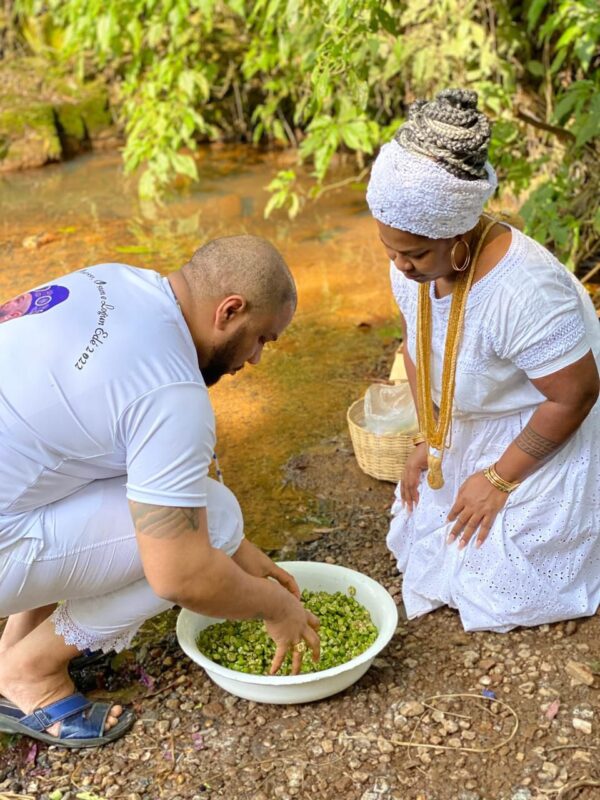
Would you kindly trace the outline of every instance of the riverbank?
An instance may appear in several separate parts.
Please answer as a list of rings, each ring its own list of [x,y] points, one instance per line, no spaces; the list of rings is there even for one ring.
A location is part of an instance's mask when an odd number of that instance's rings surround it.
[[[34,56],[0,60],[0,173],[42,166],[48,163],[60,161],[93,149],[104,149],[116,147],[120,138],[114,125],[109,107],[107,87],[100,81],[84,83],[45,60]]]
[[[123,177],[118,153],[95,154],[45,168],[3,176],[0,186],[0,297],[6,299],[71,271],[102,262],[122,262],[167,274],[185,263],[197,247],[218,236],[249,233],[263,236],[279,247],[298,283],[299,306],[293,322],[277,344],[266,347],[260,365],[223,378],[210,392],[217,419],[218,457],[226,482],[233,488],[244,510],[248,536],[260,546],[274,549],[312,534],[314,510],[307,501],[307,511],[298,513],[298,496],[281,483],[280,470],[292,455],[305,450],[344,424],[345,409],[364,391],[368,383],[364,364],[375,364],[398,331],[385,254],[379,249],[372,221],[366,213],[363,192],[346,190],[324,196],[293,223],[281,215],[265,221],[263,211],[269,177],[286,163],[287,153],[262,153],[253,147],[205,147],[200,154],[202,189],[175,194],[161,209],[138,202],[134,183]]]

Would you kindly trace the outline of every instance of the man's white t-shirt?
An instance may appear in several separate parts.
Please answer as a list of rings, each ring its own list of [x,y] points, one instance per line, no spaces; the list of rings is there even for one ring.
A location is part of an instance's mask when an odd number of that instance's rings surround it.
[[[191,337],[168,280],[155,272],[118,264],[101,264],[66,275],[5,305],[14,313],[3,318],[0,307],[0,550],[26,535],[32,512],[71,494],[92,481],[126,475],[126,496],[133,501],[168,506],[195,507],[206,506],[206,481],[215,441],[214,416]]]

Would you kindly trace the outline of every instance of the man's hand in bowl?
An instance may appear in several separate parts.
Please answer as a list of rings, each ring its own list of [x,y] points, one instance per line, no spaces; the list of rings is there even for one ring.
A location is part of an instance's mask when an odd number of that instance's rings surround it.
[[[274,618],[265,620],[266,631],[276,644],[276,652],[271,665],[270,674],[274,675],[280,668],[288,652],[292,651],[292,674],[297,675],[300,671],[304,654],[307,650],[311,650],[313,662],[318,662],[320,657],[320,641],[318,633],[319,621],[315,615],[305,609],[297,599],[288,594],[282,596],[285,600]]]

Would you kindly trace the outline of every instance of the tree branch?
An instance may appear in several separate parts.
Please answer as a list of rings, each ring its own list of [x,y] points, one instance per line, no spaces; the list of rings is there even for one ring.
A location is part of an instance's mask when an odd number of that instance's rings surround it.
[[[574,140],[576,137],[572,132],[564,128],[547,123],[539,119],[520,108],[517,108],[516,112],[516,116],[523,121],[537,128],[553,133],[561,139]]]

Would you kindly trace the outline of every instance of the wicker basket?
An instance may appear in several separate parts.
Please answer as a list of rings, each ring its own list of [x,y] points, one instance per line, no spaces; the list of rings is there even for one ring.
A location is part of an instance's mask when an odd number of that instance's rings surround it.
[[[377,479],[396,483],[400,480],[406,460],[414,448],[412,437],[415,432],[380,435],[368,431],[364,426],[364,397],[351,404],[347,412],[347,419],[351,438],[356,458],[359,466],[363,472]]]

